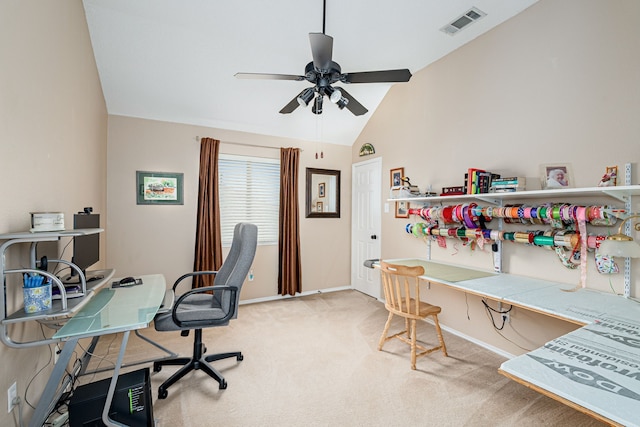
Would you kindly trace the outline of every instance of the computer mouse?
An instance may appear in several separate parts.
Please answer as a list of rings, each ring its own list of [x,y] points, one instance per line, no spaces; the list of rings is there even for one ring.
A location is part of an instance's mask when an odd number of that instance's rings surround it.
[[[129,277],[122,278],[119,282],[120,286],[121,285],[135,284],[136,281],[134,277],[129,276]]]

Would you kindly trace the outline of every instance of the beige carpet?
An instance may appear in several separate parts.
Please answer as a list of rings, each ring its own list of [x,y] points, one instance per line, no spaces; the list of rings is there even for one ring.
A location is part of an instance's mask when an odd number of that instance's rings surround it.
[[[416,372],[410,369],[409,347],[398,340],[389,341],[382,352],[377,350],[377,343],[388,313],[382,304],[356,291],[344,291],[242,306],[238,317],[229,327],[206,329],[203,336],[209,352],[242,350],[245,361],[226,360],[213,363],[229,382],[227,390],[219,390],[216,382],[201,371],[191,373],[170,388],[168,398],[157,401],[157,386],[178,368],[165,366],[161,372],[152,374],[154,413],[159,427],[246,426],[583,426],[601,426],[600,422],[505,378],[496,371],[504,358],[453,335],[444,332],[449,355],[446,359],[440,352],[418,359]],[[190,355],[192,347],[192,336],[185,338],[176,333],[159,333],[149,329],[143,334],[184,355]],[[127,360],[152,356],[158,352],[132,335],[127,352]],[[434,326],[424,323],[419,325],[419,339],[429,344],[436,345]],[[83,383],[98,377],[83,377]]]

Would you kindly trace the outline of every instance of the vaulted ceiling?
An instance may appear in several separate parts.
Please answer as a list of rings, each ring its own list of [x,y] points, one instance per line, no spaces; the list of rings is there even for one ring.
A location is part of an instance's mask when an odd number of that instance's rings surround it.
[[[321,115],[312,114],[310,107],[297,109],[290,114],[279,114],[279,110],[311,83],[304,81],[248,80],[233,77],[237,72],[305,75],[305,65],[312,60],[308,32],[323,32],[323,0],[134,0],[83,0],[98,70],[109,114],[128,116],[345,145],[353,143],[391,86],[390,83],[342,84],[350,94],[370,111],[359,117],[326,101]],[[326,0],[325,33],[334,38],[333,59],[347,72],[408,68],[413,74],[532,5],[536,0]],[[474,7],[484,12],[485,16],[453,35],[442,32],[442,28]]]

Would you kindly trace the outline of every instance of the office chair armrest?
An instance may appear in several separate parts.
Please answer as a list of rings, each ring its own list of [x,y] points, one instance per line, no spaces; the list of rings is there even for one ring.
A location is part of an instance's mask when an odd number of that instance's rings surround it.
[[[174,304],[172,312],[172,318],[175,324],[182,328],[186,327],[209,326],[207,325],[222,324],[228,322],[235,314],[238,288],[234,286],[228,286],[213,286],[197,288],[191,290],[181,295]],[[207,292],[223,292],[221,293],[229,292],[230,294],[228,307],[221,307],[226,313],[223,317],[217,318],[212,318],[200,320],[187,320],[187,321],[178,319],[178,309],[181,303],[188,297],[192,295]]]
[[[187,273],[180,277],[174,282],[173,287],[174,292],[175,292],[179,284],[185,279],[196,276],[203,275],[215,275],[219,272],[217,271],[197,271],[193,272]]]

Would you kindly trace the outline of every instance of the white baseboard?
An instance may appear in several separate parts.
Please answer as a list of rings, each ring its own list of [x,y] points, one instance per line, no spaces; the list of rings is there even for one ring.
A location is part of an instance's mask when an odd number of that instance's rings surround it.
[[[441,323],[440,325],[442,329],[452,334],[462,338],[499,355],[508,359],[511,359],[517,356],[504,351],[501,349],[491,345],[485,342],[472,337],[465,334],[455,329],[446,326]],[[424,321],[429,323],[434,324],[431,319],[424,319]]]
[[[318,294],[340,291],[349,290],[354,289],[350,286],[344,286],[340,287],[337,287],[305,292],[299,293],[293,296],[289,295],[277,295],[259,298],[247,300],[240,301],[239,305],[251,304],[255,303],[282,300],[299,297]]]

